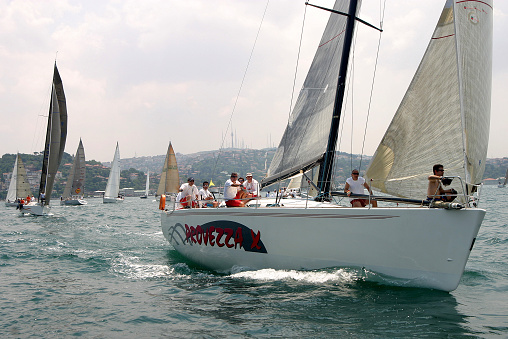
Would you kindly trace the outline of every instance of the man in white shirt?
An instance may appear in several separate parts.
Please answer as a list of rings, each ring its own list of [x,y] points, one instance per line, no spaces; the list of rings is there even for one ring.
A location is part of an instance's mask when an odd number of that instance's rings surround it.
[[[246,180],[243,184],[248,194],[251,194],[252,197],[257,197],[259,193],[259,183],[254,179],[253,178],[252,173],[247,173],[246,176]]]
[[[238,175],[236,172],[232,172],[230,178],[226,182],[224,186],[224,198],[226,201],[226,206],[231,207],[244,207],[246,203],[242,200],[246,196],[246,192],[242,188],[243,186],[237,181]]]
[[[209,186],[209,182],[205,181],[204,180],[202,189],[199,190],[200,202],[200,207],[218,207],[218,203],[214,198],[213,194],[208,190]]]
[[[179,190],[182,194],[182,199],[181,197],[180,204],[185,208],[190,208],[190,203],[192,203],[192,207],[195,208],[199,207],[198,203],[198,199],[199,193],[197,188],[194,184],[194,178],[190,177],[189,177],[187,183],[182,184]]]
[[[366,182],[364,178],[359,176],[359,170],[355,168],[352,172],[352,176],[347,179],[344,189],[348,196],[352,194],[364,194],[364,188],[366,188],[371,195],[372,192],[369,186]],[[350,198],[350,202],[353,207],[365,207],[368,203],[368,199]],[[371,200],[372,207],[377,207],[377,201]]]

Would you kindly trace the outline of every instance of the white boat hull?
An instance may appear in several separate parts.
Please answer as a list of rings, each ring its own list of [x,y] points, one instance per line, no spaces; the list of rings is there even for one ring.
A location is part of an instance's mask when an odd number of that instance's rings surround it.
[[[87,203],[88,202],[82,199],[69,199],[67,200],[61,200],[60,203],[62,205],[71,206],[86,205]]]
[[[450,210],[422,208],[338,208],[248,208],[186,209],[162,212],[162,233],[175,249],[184,256],[206,267],[222,272],[230,271],[235,265],[251,269],[315,269],[331,267],[342,267],[361,268],[404,280],[403,285],[453,291],[458,285],[486,210],[478,209]]]
[[[124,201],[124,198],[118,197],[103,197],[103,203],[119,203]]]
[[[50,213],[50,207],[47,205],[41,205],[40,203],[36,202],[32,202],[30,203],[22,206],[24,207],[20,209],[20,213],[26,214],[28,213],[37,216],[43,216],[52,215],[52,213]]]

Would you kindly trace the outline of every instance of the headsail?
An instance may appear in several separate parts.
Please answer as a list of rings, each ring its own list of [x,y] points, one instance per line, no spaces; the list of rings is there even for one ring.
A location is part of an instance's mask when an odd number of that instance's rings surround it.
[[[52,88],[47,130],[45,143],[45,147],[43,155],[43,162],[40,187],[39,192],[39,197],[43,192],[45,195],[45,205],[49,205],[55,177],[62,158],[65,146],[67,131],[67,116],[66,101],[62,82],[55,62]]]
[[[64,197],[81,196],[84,194],[85,170],[85,157],[84,148],[81,139],[77,149],[72,166],[64,191],[63,195]]]
[[[327,24],[312,63],[298,98],[279,146],[270,165],[266,176],[262,181],[262,186],[266,186],[276,181],[291,177],[301,170],[307,170],[315,166],[322,160],[326,151],[329,137],[332,115],[337,89],[337,82],[344,42],[344,33],[347,21],[346,17],[332,13]],[[341,1],[337,0],[334,6],[334,10],[346,13],[350,5],[350,1]]]
[[[120,159],[119,146],[117,141],[116,148],[109,177],[104,195],[104,197],[110,197],[115,198],[119,196],[120,178],[121,178],[120,173]]]
[[[18,198],[24,198],[32,194],[25,169],[19,153],[16,156],[16,158],[12,173],[7,195],[6,197],[6,201],[14,202]]]
[[[148,169],[147,174],[147,176],[145,188],[145,195],[148,196],[149,192],[149,183],[150,173]]]
[[[407,198],[425,198],[428,183],[427,176],[432,173],[432,166],[439,163],[444,165],[447,176],[459,176],[471,184],[480,184],[484,172],[488,141],[490,117],[493,13],[492,0],[475,1],[473,6],[469,6],[467,1],[458,2],[450,0],[446,3],[421,63],[388,129],[376,151],[366,174],[368,178],[373,179],[372,186],[386,193]],[[460,187],[456,179],[453,185]]]
[[[161,177],[157,192],[157,196],[168,193],[178,193],[180,186],[179,176],[177,163],[175,154],[171,143],[170,142],[166,156],[161,174]]]

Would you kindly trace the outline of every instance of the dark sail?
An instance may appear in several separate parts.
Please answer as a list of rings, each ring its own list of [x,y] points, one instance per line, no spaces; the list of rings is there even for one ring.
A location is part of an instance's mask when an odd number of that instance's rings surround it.
[[[55,62],[52,88],[50,105],[48,117],[48,123],[45,144],[45,148],[43,154],[43,162],[40,187],[39,192],[39,200],[42,193],[45,193],[45,205],[49,205],[55,177],[62,158],[65,146],[67,131],[67,116],[66,101],[62,82]]]
[[[294,108],[283,136],[266,176],[261,184],[265,186],[296,174],[301,170],[307,170],[320,163],[326,152],[337,89],[337,82],[342,55],[347,18],[343,16],[332,13],[325,29],[314,58]],[[337,0],[334,6],[334,10],[347,13],[351,1],[341,1]]]

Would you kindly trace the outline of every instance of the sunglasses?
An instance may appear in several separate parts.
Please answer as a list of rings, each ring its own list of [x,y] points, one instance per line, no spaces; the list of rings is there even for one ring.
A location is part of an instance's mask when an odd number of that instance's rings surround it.
[[[359,175],[359,173],[352,173],[352,175]]]

